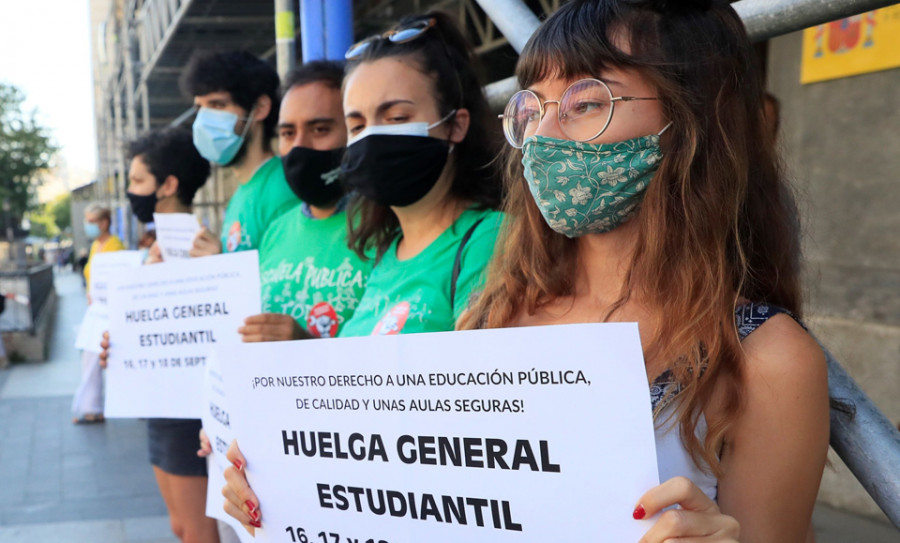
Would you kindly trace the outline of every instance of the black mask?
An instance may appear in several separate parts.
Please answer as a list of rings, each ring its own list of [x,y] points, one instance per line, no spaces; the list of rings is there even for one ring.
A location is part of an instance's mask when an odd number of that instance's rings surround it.
[[[339,179],[340,174],[339,170],[345,147],[324,151],[301,147],[294,147],[282,159],[285,174],[288,184],[297,197],[311,206],[320,207],[326,207],[338,201],[343,195],[344,191]]]
[[[449,143],[444,140],[430,137],[399,135],[374,134],[365,137],[348,147],[341,168],[341,174],[348,187],[381,205],[401,207],[410,205],[422,199],[436,184],[448,159]]]
[[[140,222],[145,223],[153,222],[153,216],[157,202],[157,197],[155,192],[148,195],[139,195],[127,192],[127,196],[134,214]]]

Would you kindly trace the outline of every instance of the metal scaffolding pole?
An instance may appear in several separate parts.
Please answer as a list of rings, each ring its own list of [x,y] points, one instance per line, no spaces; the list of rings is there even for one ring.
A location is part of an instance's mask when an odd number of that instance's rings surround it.
[[[820,24],[896,4],[896,0],[740,0],[732,5],[743,21],[751,40],[757,42]],[[476,0],[519,53],[524,45],[537,27],[532,25],[537,19],[522,0]],[[490,84],[485,88],[491,107],[495,110],[502,110],[510,96],[519,88],[514,76]],[[507,24],[514,18],[506,16],[507,12],[516,14],[521,24]]]
[[[116,153],[115,130],[115,118],[111,111],[113,99],[110,93],[113,86],[109,81],[104,96],[104,115],[106,122],[105,143],[106,141],[106,152],[104,160],[104,185],[102,191],[111,201],[116,190],[115,183],[115,169]],[[109,186],[112,180],[113,185]]]
[[[127,16],[124,22],[125,28],[122,44],[122,52],[124,63],[125,109],[127,132],[127,139],[134,139],[137,135],[137,119],[135,95],[135,65],[133,57],[134,43],[134,34],[133,17]]]
[[[122,106],[122,90],[115,80],[112,85],[113,95],[114,125],[114,141],[113,145],[114,153],[111,158],[114,160],[115,168],[115,176],[113,196],[114,200],[119,200],[122,195],[119,187],[124,185],[124,181],[126,177],[124,174],[125,166],[122,145],[124,141],[124,124]]]
[[[476,0],[494,24],[507,39],[517,53],[521,53],[529,38],[540,25],[540,21],[528,7],[520,0]]]
[[[742,0],[733,4],[734,8],[742,18],[748,33],[753,41],[763,41],[774,37],[865,12],[895,4],[898,0]]]
[[[294,0],[275,0],[275,21],[276,43],[277,70],[280,77],[282,78],[296,65],[295,21]]]
[[[866,490],[895,526],[900,528],[900,432],[885,417],[840,365],[830,352],[823,345],[828,364],[829,391],[832,398],[846,405],[848,409],[831,409],[831,445]]]
[[[142,111],[142,124],[143,130],[147,131],[150,130],[150,118],[149,103],[148,88],[146,82],[142,82],[140,86],[141,103]]]

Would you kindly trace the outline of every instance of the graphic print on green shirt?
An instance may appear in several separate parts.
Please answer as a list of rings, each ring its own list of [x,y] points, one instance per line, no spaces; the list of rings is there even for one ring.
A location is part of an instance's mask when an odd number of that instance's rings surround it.
[[[386,335],[453,330],[457,319],[467,306],[471,295],[482,288],[503,215],[497,211],[470,209],[463,212],[457,220],[423,251],[414,257],[401,261],[396,258],[397,238],[373,269],[364,295],[354,315],[338,334],[342,337],[373,335]],[[454,306],[450,304],[452,268],[462,239],[470,228],[482,217],[463,250]]]
[[[372,261],[364,261],[347,247],[347,220],[344,211],[323,219],[314,219],[306,216],[301,206],[297,206],[273,222],[266,231],[260,247],[260,271],[263,312],[286,314],[293,318],[305,329],[317,337],[335,337],[356,309],[363,294],[372,265]]]
[[[291,190],[286,181],[281,160],[277,157],[272,157],[259,167],[247,182],[239,186],[229,201],[225,213],[221,240],[224,253],[256,249],[260,247],[260,243],[267,228],[275,219],[294,207],[298,206],[301,202]]]

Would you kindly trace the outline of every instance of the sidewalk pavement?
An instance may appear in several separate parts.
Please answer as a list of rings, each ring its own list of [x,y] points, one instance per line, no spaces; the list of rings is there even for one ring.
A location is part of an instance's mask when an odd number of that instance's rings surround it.
[[[70,273],[59,275],[56,280],[59,301],[47,362],[16,365],[12,369],[0,370],[0,543],[177,543],[170,530],[165,506],[158,492],[147,457],[146,428],[144,421],[119,419],[96,425],[76,426],[71,423],[70,403],[80,378],[80,354],[74,349],[75,331],[86,307],[79,277]],[[818,543],[900,543],[900,532],[883,523],[818,506],[814,516]]]
[[[70,542],[75,543],[173,543],[177,541],[171,533],[165,506],[159,494],[147,455],[145,422],[137,420],[110,420],[103,424],[80,426],[72,425],[70,407],[73,394],[80,380],[80,354],[74,348],[75,336],[86,306],[84,293],[78,275],[66,273],[57,276],[56,287],[59,296],[47,362],[22,364],[0,371],[0,543]]]

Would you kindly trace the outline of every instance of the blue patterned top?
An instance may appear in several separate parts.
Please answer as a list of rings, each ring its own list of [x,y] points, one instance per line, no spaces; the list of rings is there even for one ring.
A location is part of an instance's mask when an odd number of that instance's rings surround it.
[[[774,316],[783,313],[793,318],[803,326],[789,310],[780,307],[763,303],[751,303],[740,304],[735,310],[735,320],[740,340],[742,341],[769,319]],[[667,370],[657,377],[650,386],[650,392],[653,412],[657,413],[657,409],[663,407],[674,399],[681,392],[681,387],[677,382],[672,370]]]

